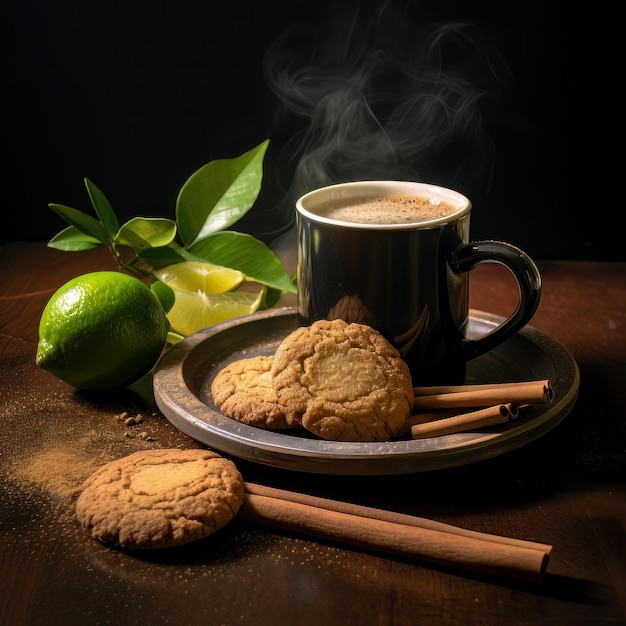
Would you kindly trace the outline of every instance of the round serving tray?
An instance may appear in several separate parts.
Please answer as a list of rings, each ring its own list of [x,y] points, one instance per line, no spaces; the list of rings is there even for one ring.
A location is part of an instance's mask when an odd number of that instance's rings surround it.
[[[552,404],[526,406],[518,419],[499,427],[424,439],[381,442],[338,442],[321,440],[300,431],[270,431],[239,423],[217,411],[211,400],[210,387],[217,372],[236,359],[273,354],[280,342],[299,325],[296,309],[279,307],[232,320],[194,333],[171,348],[161,359],[154,374],[154,394],[159,409],[172,424],[191,437],[213,449],[240,458],[276,467],[312,473],[342,475],[398,475],[456,467],[487,459],[510,451],[532,442],[552,429],[570,412],[576,401],[579,385],[579,371],[573,357],[562,345],[529,326],[494,350],[469,362],[466,383],[502,382],[550,379],[555,396]],[[471,310],[468,330],[473,337],[487,333],[504,320],[500,316]]]

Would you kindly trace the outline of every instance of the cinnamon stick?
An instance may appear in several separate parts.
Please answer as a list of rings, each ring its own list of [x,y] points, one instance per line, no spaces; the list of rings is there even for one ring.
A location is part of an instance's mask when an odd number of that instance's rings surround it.
[[[520,382],[430,387],[414,387],[414,409],[430,409],[468,407],[484,407],[499,404],[510,403],[518,405],[525,404],[551,403],[554,397],[554,393],[549,380]]]
[[[430,395],[446,393],[454,393],[478,390],[493,390],[511,388],[515,389],[534,388],[540,388],[544,387],[551,388],[551,382],[547,379],[540,380],[504,382],[500,383],[481,383],[457,385],[421,386],[417,386],[413,388],[415,396]]]
[[[411,418],[410,432],[413,439],[418,439],[462,432],[505,423],[517,415],[517,406],[508,403],[443,418],[425,419],[419,415]]]
[[[436,409],[413,414],[409,416],[398,432],[397,437],[400,439],[410,435],[411,427],[414,425],[455,416],[466,412],[466,408],[453,408],[451,409]]]
[[[533,549],[550,554],[552,547],[547,544],[539,543],[475,531],[429,519],[373,507],[319,497],[308,494],[275,488],[245,481],[244,486],[246,494],[259,495],[306,505],[389,522],[414,526],[507,545]]]
[[[246,491],[243,504],[237,516],[242,520],[296,533],[300,533],[364,548],[450,567],[527,581],[541,582],[547,566],[551,548],[537,549],[535,544],[515,545],[428,528],[358,515],[265,495],[257,495]]]

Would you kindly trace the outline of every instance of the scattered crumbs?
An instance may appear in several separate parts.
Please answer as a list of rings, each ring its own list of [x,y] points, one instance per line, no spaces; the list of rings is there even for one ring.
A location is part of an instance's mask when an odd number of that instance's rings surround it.
[[[134,426],[143,423],[144,419],[143,415],[140,413],[134,416],[129,416],[128,412],[122,412],[116,416],[116,419],[122,423],[127,426]]]
[[[122,424],[130,429],[132,429],[137,426],[143,424],[146,418],[142,413],[138,413],[135,415],[129,415],[128,411],[124,411],[115,416],[115,419]],[[146,431],[142,431],[138,433],[135,433],[128,429],[124,434],[124,438],[131,439],[136,438],[148,442],[154,442],[155,438]],[[156,416],[156,413],[152,414]]]

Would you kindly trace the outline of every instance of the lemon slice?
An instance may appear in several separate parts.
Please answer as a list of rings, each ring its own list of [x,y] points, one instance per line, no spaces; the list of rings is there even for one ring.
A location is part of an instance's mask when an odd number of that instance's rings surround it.
[[[185,261],[155,270],[154,274],[159,280],[175,290],[194,292],[200,291],[207,295],[223,294],[237,288],[245,282],[246,277],[241,271],[205,262]]]
[[[259,307],[263,299],[264,288],[260,287],[257,291],[243,291],[231,292],[213,295],[208,295],[200,291],[191,292],[174,289],[175,300],[173,305],[167,314],[168,319],[173,329],[183,335],[189,335],[199,330],[230,319],[255,312]]]

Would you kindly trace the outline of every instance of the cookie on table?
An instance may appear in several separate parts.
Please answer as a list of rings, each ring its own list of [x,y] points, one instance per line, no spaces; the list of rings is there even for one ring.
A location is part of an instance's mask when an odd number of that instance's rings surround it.
[[[300,421],[304,428],[324,439],[340,441],[385,441],[396,437],[410,414],[413,404],[412,379],[408,367],[396,349],[381,335],[370,326],[338,320],[318,320],[310,326],[298,328],[284,339],[275,352],[272,367],[272,382],[279,402],[301,416]]]
[[[280,405],[271,380],[271,368],[274,356],[257,356],[237,360],[227,365],[219,371],[211,385],[211,394],[216,408],[229,417],[245,424],[267,429],[283,429],[300,428],[296,413]]]
[[[158,549],[183,545],[205,538],[227,524],[238,512],[244,498],[244,481],[234,463],[207,449],[164,449],[140,451],[102,466],[85,481],[76,504],[76,515],[82,526],[91,532],[92,537],[106,544],[129,549]]]

